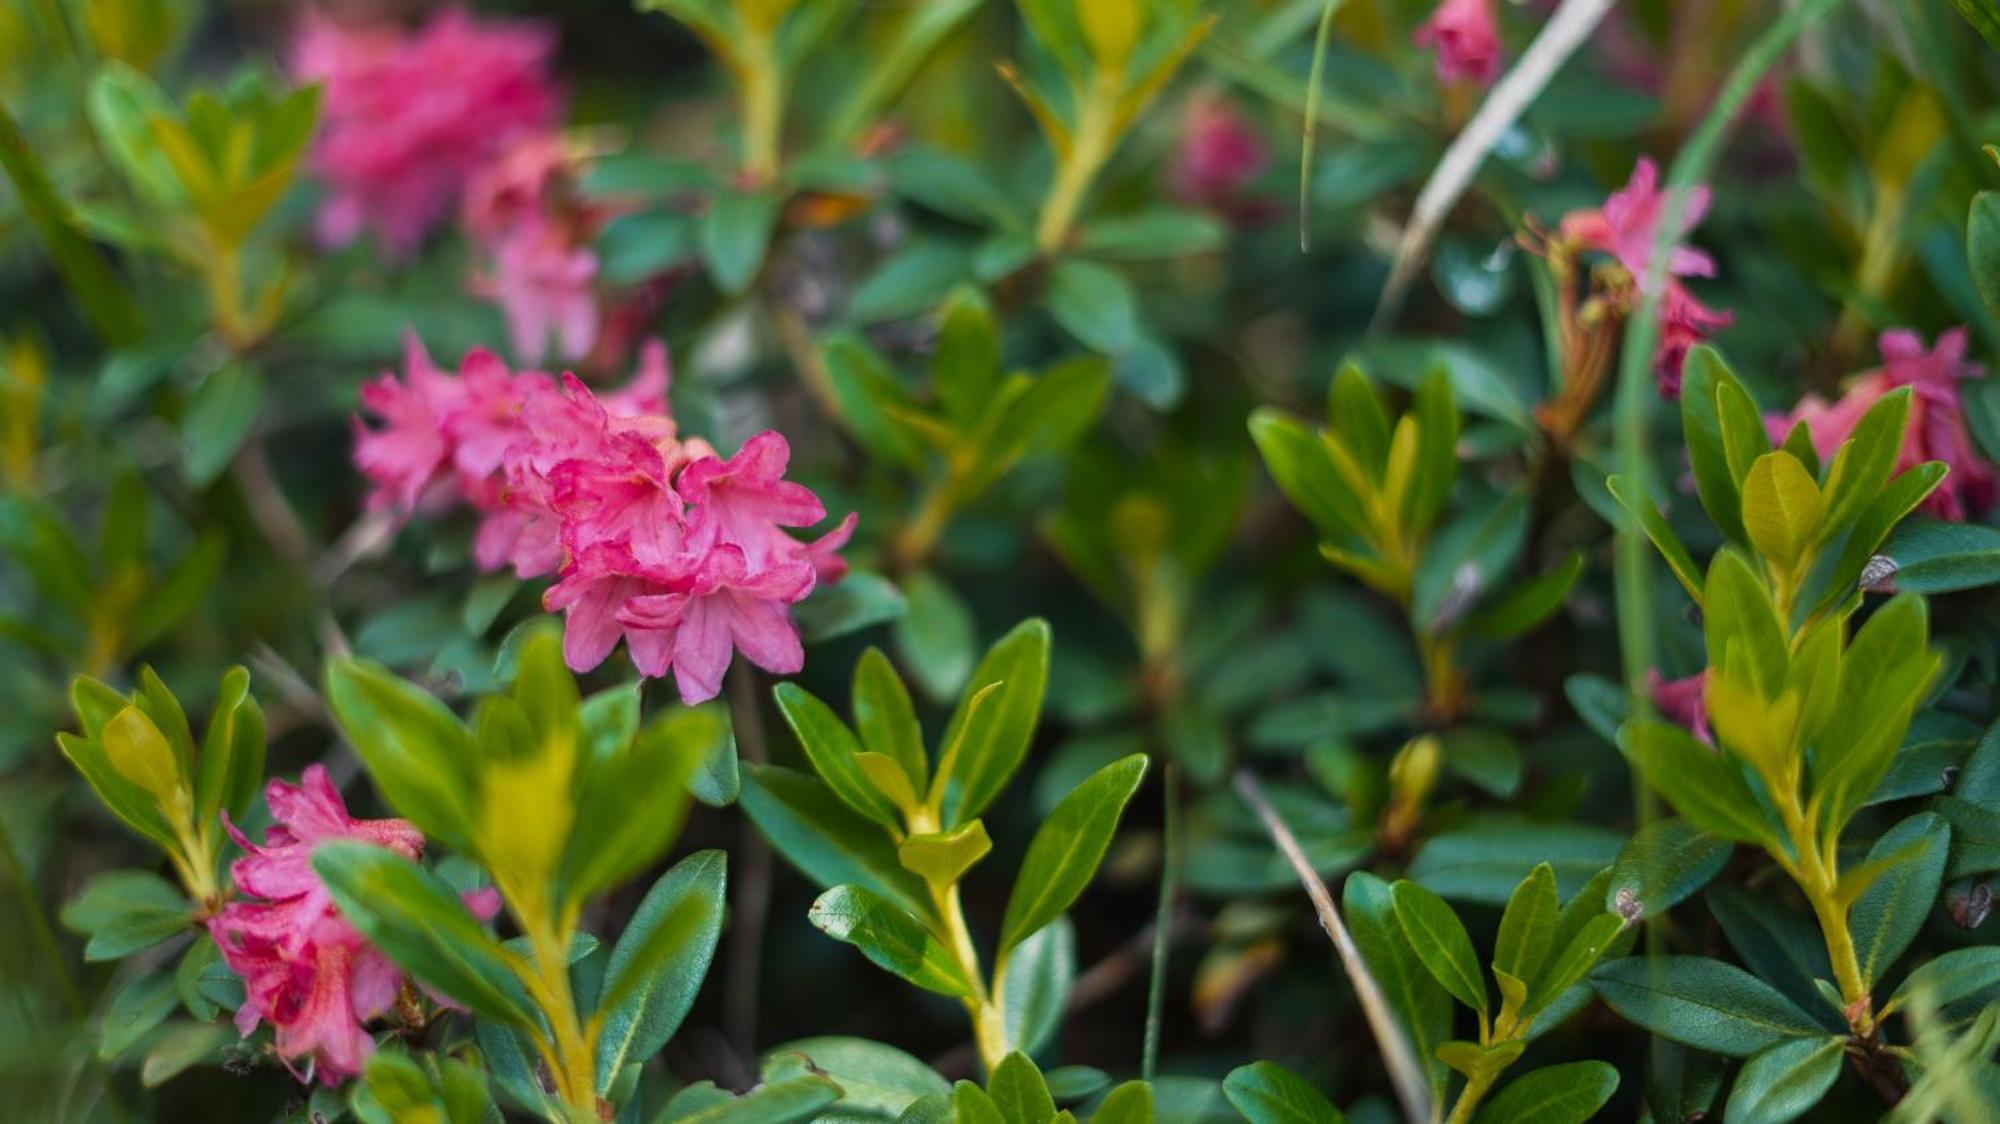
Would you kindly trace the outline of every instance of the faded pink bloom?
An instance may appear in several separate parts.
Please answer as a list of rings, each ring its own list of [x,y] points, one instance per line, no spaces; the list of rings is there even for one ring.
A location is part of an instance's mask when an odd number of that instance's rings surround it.
[[[499,304],[507,320],[515,358],[536,363],[551,354],[568,361],[590,355],[600,336],[602,317],[598,286],[599,260],[590,245],[608,212],[575,196],[572,183],[581,170],[581,155],[557,133],[534,133],[519,138],[474,177],[466,192],[463,223],[489,266],[472,277],[470,290]]]
[[[1653,359],[1659,395],[1670,401],[1679,398],[1682,366],[1687,352],[1711,332],[1732,322],[1732,313],[1705,307],[1681,281],[1683,277],[1712,277],[1716,262],[1706,253],[1683,243],[1705,214],[1712,199],[1708,187],[1691,188],[1683,204],[1669,246],[1660,298],[1659,335]],[[1648,158],[1640,158],[1626,186],[1612,193],[1601,209],[1570,212],[1560,223],[1559,238],[1582,250],[1610,255],[1624,270],[1639,293],[1649,292],[1655,244],[1667,209],[1668,195],[1659,185],[1658,167]]]
[[[1171,194],[1183,204],[1215,208],[1239,217],[1247,205],[1242,193],[1266,168],[1270,158],[1265,140],[1235,107],[1220,95],[1205,93],[1189,98],[1183,115],[1168,177]]]
[[[624,640],[641,674],[658,677],[672,671],[686,702],[712,698],[736,650],[773,673],[797,671],[802,655],[789,607],[846,570],[837,553],[853,532],[852,514],[813,543],[789,533],[825,520],[825,507],[810,490],[785,478],[789,444],[777,432],[758,433],[727,459],[698,437],[681,438],[667,408],[668,366],[664,348],[655,342],[644,349],[639,372],[626,387],[599,397],[574,376],[509,371],[498,357],[480,350],[467,355],[456,377],[436,371],[413,346],[407,383],[386,375],[366,405],[387,423],[376,431],[358,427],[357,459],[366,444],[376,491],[370,503],[411,511],[410,494],[453,496],[481,513],[473,560],[484,570],[512,567],[521,578],[556,573],[543,606],[565,615],[565,660],[578,671],[596,667]]]
[[[1661,717],[1687,730],[1705,744],[1714,745],[1704,697],[1709,673],[1706,669],[1696,675],[1669,681],[1656,669],[1648,669],[1647,680],[1651,702]]]
[[[596,284],[599,260],[592,250],[574,244],[556,225],[534,220],[509,232],[497,242],[491,275],[480,280],[474,289],[493,298],[505,314],[514,355],[528,362],[539,361],[551,353],[563,359],[578,359],[590,353],[598,338],[600,320]]]
[[[458,8],[442,10],[414,31],[384,25],[349,29],[309,10],[292,45],[291,69],[300,79],[324,83],[320,126],[310,160],[330,190],[317,221],[320,237],[327,244],[343,244],[366,232],[375,232],[390,255],[405,256],[453,209],[470,176],[516,134],[547,129],[561,115],[561,98],[547,73],[554,39],[547,27],[526,21],[476,19]]]
[[[1726,310],[1713,310],[1700,303],[1678,280],[1671,280],[1663,293],[1659,315],[1659,336],[1654,358],[1657,390],[1663,399],[1674,402],[1680,398],[1683,366],[1688,352],[1715,330],[1726,326],[1733,321],[1733,314]]]
[[[1658,168],[1651,159],[1641,157],[1626,186],[1610,195],[1602,209],[1573,212],[1562,219],[1560,234],[1588,249],[1606,253],[1618,260],[1642,289],[1648,284],[1654,246],[1666,208],[1666,193],[1658,187]],[[1669,278],[1691,276],[1712,277],[1716,269],[1713,259],[1704,252],[1681,244],[1705,215],[1711,200],[1709,188],[1698,186],[1691,189],[1678,214],[1678,229],[1670,244],[1665,274]]]
[[[1442,0],[1431,16],[1414,34],[1413,43],[1420,48],[1429,47],[1435,50],[1435,74],[1441,83],[1467,82],[1486,87],[1498,78],[1501,65],[1501,49],[1497,20],[1490,0]]]
[[[403,984],[403,974],[341,917],[310,863],[312,851],[325,840],[361,840],[415,859],[425,843],[415,827],[403,820],[354,820],[321,765],[308,766],[298,786],[274,779],[265,790],[274,823],[260,847],[227,822],[229,833],[246,854],[231,866],[236,889],[257,900],[235,900],[207,923],[226,965],[245,981],[245,1000],[234,1016],[239,1031],[247,1037],[261,1021],[273,1025],[276,1053],[289,1065],[305,1058],[307,1070],[299,1076],[332,1086],[361,1071],[375,1044],[362,1024],[390,1010]],[[468,903],[489,917],[498,904],[489,895]]]
[[[1896,468],[1900,472],[1929,461],[1942,461],[1950,470],[1920,509],[1937,518],[1961,522],[1989,511],[2000,497],[2000,475],[1977,447],[1966,424],[1958,384],[1967,378],[1984,377],[1983,368],[1966,360],[1967,330],[1960,326],[1940,334],[1933,349],[1926,350],[1920,335],[1908,330],[1887,330],[1879,339],[1883,366],[1854,378],[1840,399],[1831,403],[1816,394],[1804,397],[1790,414],[1771,415],[1766,423],[1779,441],[1800,421],[1806,424],[1820,458],[1830,459],[1878,399],[1901,386],[1913,388],[1908,422]]]

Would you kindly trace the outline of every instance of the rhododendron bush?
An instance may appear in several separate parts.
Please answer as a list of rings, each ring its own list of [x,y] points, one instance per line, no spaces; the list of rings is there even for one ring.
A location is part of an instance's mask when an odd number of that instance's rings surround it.
[[[7,1120],[1036,1124],[1987,1121],[2000,1117],[2000,377],[2000,7],[1991,0],[589,0],[81,0],[0,6],[0,1073]]]

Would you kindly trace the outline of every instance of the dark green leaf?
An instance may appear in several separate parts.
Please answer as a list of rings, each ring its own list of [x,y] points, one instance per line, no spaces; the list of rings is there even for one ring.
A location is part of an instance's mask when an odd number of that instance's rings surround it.
[[[1743,1065],[1730,1092],[1727,1112],[1731,1120],[1755,1121],[1759,1124],[1782,1124],[1800,1118],[1818,1104],[1840,1074],[1847,1040],[1837,1036],[1783,1040],[1760,1051]]]
[[[596,1074],[599,1091],[607,1090],[625,1065],[645,1063],[670,1040],[691,1007],[712,960],[725,914],[726,857],[722,851],[706,850],[688,856],[660,877],[639,905],[611,953],[606,967],[597,1017],[602,1027],[597,1045]]]
[[[949,779],[956,790],[945,801],[944,827],[954,827],[980,816],[1006,786],[1023,759],[1037,724],[1048,675],[1050,632],[1046,621],[1030,618],[996,642],[975,669],[946,728],[942,744],[960,743]],[[974,701],[987,687],[996,687],[992,695],[980,704],[976,722],[967,722]]]
[[[1916,937],[1936,900],[1948,857],[1951,832],[1947,823],[1938,815],[1926,812],[1907,818],[1884,833],[1868,853],[1868,862],[1894,863],[1879,874],[1855,902],[1850,915],[1850,924],[1864,983],[1873,984],[1882,978]]]
[[[1003,921],[998,956],[1005,953],[1067,911],[1095,875],[1125,807],[1146,771],[1147,759],[1143,754],[1133,754],[1099,770],[1058,803],[1034,834],[1017,875]]]
[[[1825,1033],[1813,1020],[1768,985],[1736,967],[1713,960],[1689,956],[1654,956],[1617,960],[1599,966],[1590,978],[1595,991],[1620,1015],[1648,1031],[1696,1048],[1728,1056],[1747,1057],[1788,1038],[1818,1037]]]
[[[808,916],[812,924],[835,939],[857,947],[871,962],[921,988],[953,998],[972,995],[977,988],[953,953],[925,928],[923,923],[880,896],[860,886],[846,885],[827,890],[812,904]]]
[[[1613,867],[1610,897],[1605,904],[1606,909],[1621,909],[1621,898],[1639,905],[1642,917],[1657,917],[1702,889],[1720,873],[1733,851],[1728,843],[1700,831],[1685,821],[1671,818],[1645,825],[1621,851]]]
[[[1474,1124],[1581,1124],[1595,1115],[1615,1091],[1620,1081],[1617,1069],[1602,1061],[1583,1061],[1540,1068],[1512,1080],[1477,1113]]]
[[[262,378],[253,368],[234,362],[209,373],[189,403],[180,428],[183,471],[191,484],[201,488],[213,481],[230,462],[249,435],[261,408],[264,388]]]
[[[1223,1082],[1224,1093],[1230,1103],[1251,1124],[1340,1124],[1345,1118],[1326,1097],[1301,1077],[1275,1062],[1260,1061],[1231,1070]]]

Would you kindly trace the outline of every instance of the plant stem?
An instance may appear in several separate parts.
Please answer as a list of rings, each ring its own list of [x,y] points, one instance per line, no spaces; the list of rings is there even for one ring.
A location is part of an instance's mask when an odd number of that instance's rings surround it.
[[[1046,257],[1055,254],[1065,246],[1084,199],[1110,155],[1115,141],[1113,121],[1123,77],[1110,67],[1097,68],[1088,91],[1082,98],[1078,123],[1068,151],[1061,155],[1059,166],[1040,214],[1035,235],[1037,250]]]
[[[1461,1091],[1446,1124],[1465,1124],[1472,1119],[1474,1111],[1492,1084],[1498,1074],[1482,1074],[1469,1080],[1467,1086]]]
[[[783,103],[782,79],[773,50],[773,32],[769,29],[757,29],[746,35],[736,44],[743,115],[743,177],[749,187],[760,188],[775,182],[779,172]]]
[[[956,475],[947,468],[946,475],[933,481],[926,489],[915,513],[901,528],[889,546],[887,562],[892,573],[905,574],[919,568],[927,561],[950,518],[957,503]]]
[[[1142,1053],[1142,1079],[1150,1083],[1156,1074],[1172,928],[1179,873],[1179,768],[1169,759],[1164,766],[1162,861],[1153,937]]]
[[[5,817],[0,815],[0,861],[16,890],[21,906],[21,916],[26,919],[31,933],[72,1016],[81,1019],[85,1014],[85,1008],[42,904],[31,883],[6,826]]]
[[[594,1052],[575,1007],[568,974],[568,937],[547,925],[537,925],[530,933],[541,1002],[554,1034],[554,1073],[558,1095],[569,1109],[582,1112],[586,1120],[599,1115],[595,1085]]]
[[[930,884],[930,891],[949,948],[966,978],[973,982],[974,993],[962,1000],[972,1021],[975,1041],[982,1065],[989,1077],[1008,1051],[1001,994],[1006,963],[1005,955],[997,958],[991,989],[983,983],[978,953],[965,918],[958,884]]]
[[[1425,708],[1433,720],[1441,725],[1450,725],[1463,715],[1468,700],[1464,678],[1454,663],[1455,644],[1452,636],[1435,634],[1419,629],[1414,633],[1423,669],[1425,688]]]
[[[1796,858],[1792,860],[1772,849],[1774,859],[1791,874],[1809,900],[1819,924],[1851,1028],[1858,1037],[1867,1038],[1875,1030],[1870,991],[1860,971],[1846,906],[1839,900],[1837,858],[1823,850],[1799,805],[1797,777],[1766,778]]]

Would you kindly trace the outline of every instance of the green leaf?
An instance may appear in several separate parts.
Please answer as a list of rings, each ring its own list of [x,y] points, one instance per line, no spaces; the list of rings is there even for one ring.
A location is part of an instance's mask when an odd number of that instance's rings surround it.
[[[846,885],[827,890],[811,905],[808,916],[813,925],[835,939],[854,946],[876,965],[923,989],[955,998],[973,995],[977,988],[955,956],[916,919],[885,899],[860,886]]]
[[[1881,549],[1897,566],[1893,581],[1898,591],[1922,594],[1933,594],[1962,591],[2000,583],[2000,529],[1978,524],[1915,519],[1900,526]]]
[[[188,931],[194,923],[193,906],[176,887],[148,871],[116,870],[94,876],[77,896],[62,908],[60,918],[64,927],[89,936],[83,953],[85,961],[102,961],[123,958]]]
[[[1881,980],[1918,934],[1936,901],[1950,848],[1951,831],[1947,823],[1935,813],[1925,812],[1907,818],[1885,832],[1869,851],[1868,862],[1894,864],[1879,874],[1855,902],[1850,914],[1850,924],[1864,982],[1871,985]]]
[[[1262,408],[1252,413],[1247,426],[1268,472],[1290,503],[1313,523],[1324,537],[1345,538],[1357,535],[1367,522],[1360,501],[1335,467],[1326,442],[1307,425],[1274,409]]]
[[[888,1045],[857,1038],[828,1036],[797,1040],[775,1047],[765,1055],[763,1070],[766,1080],[803,1060],[841,1086],[843,1094],[836,1111],[827,1115],[832,1119],[893,1119],[918,1099],[935,1094],[949,1095],[952,1085],[912,1055]]]
[[[894,833],[901,828],[895,805],[870,780],[856,758],[863,751],[854,734],[822,701],[788,681],[777,685],[773,692],[779,708],[821,779],[836,796],[861,815]]]
[[[1814,981],[1833,978],[1822,935],[1810,917],[1787,909],[1763,895],[1725,882],[1712,885],[1705,895],[1710,910],[1738,958],[1752,974],[1773,986],[1808,1014],[1820,1014],[1823,1008]],[[1827,1011],[1828,1030],[1837,1030],[1843,1023]]]
[[[1600,1061],[1583,1061],[1539,1068],[1512,1080],[1479,1110],[1473,1124],[1581,1124],[1595,1115],[1616,1090],[1620,1079],[1615,1067]]]
[[[2000,192],[1982,191],[1974,196],[1969,210],[1966,248],[1973,281],[1989,317],[2000,323]],[[1992,42],[2000,29],[2000,22],[1989,12],[1974,24]],[[1960,12],[1969,12],[1973,6],[1972,0],[1955,0]]]
[[[1497,972],[1505,972],[1520,980],[1533,981],[1551,950],[1559,911],[1558,893],[1554,871],[1547,863],[1541,863],[1517,886],[1507,903],[1495,941],[1492,965]]]
[[[949,295],[941,309],[937,345],[932,364],[934,388],[947,417],[962,427],[968,427],[980,416],[1000,375],[1001,357],[999,337],[991,306],[976,288],[960,288]]]
[[[1453,901],[1504,906],[1518,884],[1539,862],[1546,862],[1554,869],[1559,891],[1572,891],[1602,870],[1614,858],[1621,839],[1618,833],[1589,824],[1531,821],[1510,815],[1479,818],[1431,837],[1411,861],[1406,874],[1413,881]]]
[[[990,1077],[987,1091],[1008,1124],[1045,1124],[1056,1116],[1056,1108],[1044,1078],[1034,1063],[1021,1053],[1015,1051],[1002,1059]]]
[[[1067,911],[1093,878],[1109,846],[1124,808],[1144,776],[1148,762],[1144,754],[1132,754],[1097,771],[1059,802],[1042,823],[1029,844],[1006,909],[997,955],[1002,955]]]
[[[1885,1016],[1914,997],[1920,996],[1938,1008],[1969,996],[1982,994],[2000,985],[2000,947],[1984,946],[1957,949],[1944,953],[1915,967],[1897,988],[1881,1012]]]
[[[1215,217],[1199,211],[1160,208],[1122,215],[1098,217],[1087,224],[1080,233],[1077,246],[1080,252],[1110,258],[1133,260],[1167,259],[1211,252],[1224,245],[1228,231]]]
[[[1010,1124],[990,1095],[972,1082],[961,1080],[955,1084],[952,1099],[952,1111],[956,1124]]]
[[[1101,355],[1118,355],[1131,348],[1138,334],[1137,300],[1124,277],[1112,269],[1087,261],[1069,260],[1058,263],[1051,272],[1046,300],[1049,311],[1066,332]]]
[[[1456,1000],[1484,1015],[1488,1012],[1488,994],[1476,954],[1464,926],[1443,899],[1414,882],[1400,881],[1391,888],[1395,915],[1405,937],[1424,967]]]
[[[596,1076],[599,1091],[607,1090],[625,1065],[645,1063],[670,1040],[691,1007],[711,963],[725,915],[726,857],[722,851],[704,850],[683,859],[659,878],[641,901],[607,960],[596,1018],[602,1025],[597,1045]]]
[[[262,377],[249,366],[233,362],[210,373],[192,397],[181,420],[180,433],[183,471],[190,484],[205,488],[227,467],[251,432],[262,405],[264,390]]]
[[[1754,1121],[1760,1124],[1782,1124],[1800,1118],[1820,1102],[1840,1074],[1847,1041],[1839,1035],[1786,1040],[1770,1045],[1750,1058],[1741,1068],[1728,1096],[1728,1119]]]
[[[948,832],[925,833],[908,836],[897,845],[898,858],[904,867],[918,874],[933,886],[944,887],[957,882],[967,870],[992,849],[983,821],[975,820]]]
[[[1259,1061],[1232,1070],[1223,1081],[1223,1091],[1230,1104],[1251,1124],[1340,1124],[1345,1118],[1329,1100],[1308,1082],[1283,1066],[1271,1061]]]
[[[1115,1087],[1100,1101],[1090,1117],[1090,1124],[1154,1124],[1156,1117],[1152,1088],[1147,1082],[1140,1080],[1129,1080]],[[1342,1124],[1338,1115],[1320,1118],[1328,1124]]]
[[[996,642],[976,667],[944,732],[943,745],[958,743],[956,757],[948,770],[942,761],[933,785],[949,782],[942,825],[949,829],[979,817],[1004,789],[1024,757],[1038,721],[1047,680],[1051,639],[1046,621],[1029,618]],[[975,701],[988,686],[996,689],[979,707],[977,722],[967,723]]]
[[[923,742],[921,729],[908,691],[879,648],[869,647],[857,662],[852,693],[852,707],[855,728],[866,750],[884,755],[899,763],[915,789],[920,792],[928,789],[929,765]]]
[[[1471,634],[1489,640],[1508,640],[1524,634],[1539,626],[1563,606],[1583,569],[1584,559],[1581,552],[1572,551],[1552,570],[1526,582],[1514,586],[1488,606],[1469,619],[1466,627]]]
[[[930,918],[929,892],[920,877],[903,868],[890,838],[876,825],[855,814],[818,779],[781,767],[746,764],[739,804],[774,848],[809,878],[825,889],[848,883],[862,884],[918,917]]]
[[[385,848],[350,840],[330,840],[315,847],[311,863],[341,912],[368,940],[399,966],[477,1014],[519,1028],[537,1025],[538,1016],[516,973],[517,960],[488,933],[449,886],[408,859]]]
[[[58,273],[73,294],[86,319],[101,338],[114,345],[136,343],[145,331],[144,317],[129,291],[94,245],[75,226],[72,213],[9,111],[0,105],[0,168],[12,183],[19,213],[24,214],[47,248]]]
[[[374,664],[348,659],[331,661],[326,672],[326,697],[337,726],[361,758],[374,784],[397,814],[418,826],[426,834],[463,849],[471,838],[471,814],[476,786],[471,771],[477,759],[470,734],[463,723],[434,696]]]
[[[234,667],[225,670],[205,734],[194,789],[197,823],[210,822],[223,811],[239,821],[244,815],[263,780],[266,745],[264,715],[249,693],[250,675],[244,668]]]
[[[1362,870],[1349,875],[1343,887],[1343,913],[1362,958],[1394,1007],[1415,1054],[1423,1068],[1434,1096],[1442,1096],[1448,1075],[1444,1065],[1435,1057],[1437,1048],[1450,1036],[1453,1009],[1450,997],[1423,965],[1396,919],[1391,886],[1379,878]]]
[[[1911,404],[1912,389],[1903,386],[1881,397],[1869,409],[1837,452],[1828,471],[1825,497],[1828,506],[1822,538],[1839,533],[1873,502],[1890,480],[1901,457]]]
[[[726,1094],[716,1103],[700,1107],[689,1106],[689,1111],[675,1111],[683,1098],[678,1094],[655,1124],[797,1124],[822,1118],[820,1110],[840,1100],[844,1089],[830,1078],[808,1074],[760,1085],[739,1096],[730,1097]]]
[[[1624,923],[1618,914],[1601,913],[1590,917],[1565,942],[1561,942],[1553,959],[1539,976],[1528,981],[1528,997],[1522,1005],[1522,1016],[1527,1019],[1561,1006],[1560,1000],[1608,954],[1624,929]],[[1548,1029],[1556,1020],[1545,1017],[1532,1023],[1538,1031]]]
[[[1008,1042],[1013,1049],[1032,1057],[1050,1043],[1062,1024],[1077,972],[1075,928],[1065,915],[1037,931],[1016,946],[1005,965],[1004,977],[999,983]]]
[[[1753,463],[1743,482],[1742,515],[1751,544],[1768,560],[1786,571],[1794,569],[1819,533],[1827,515],[1827,504],[1811,474],[1791,453],[1776,451],[1762,455]]]
[[[1782,688],[1789,659],[1787,623],[1779,619],[1769,588],[1739,553],[1726,549],[1717,553],[1710,566],[1702,602],[1705,638],[1711,667],[1727,678],[1754,688],[1764,699],[1775,699]]]
[[[673,709],[652,721],[614,753],[588,758],[575,800],[575,819],[564,853],[560,887],[564,899],[576,903],[618,885],[656,863],[677,836],[689,805],[688,790],[696,769],[704,765],[727,736],[719,713],[711,707]]]
[[[1607,909],[1618,909],[1621,897],[1639,904],[1641,917],[1657,917],[1702,889],[1719,874],[1730,858],[1732,847],[1723,840],[1704,833],[1682,819],[1667,818],[1644,826],[1625,846],[1614,863]]]
[[[731,296],[742,293],[760,270],[779,214],[779,201],[770,194],[722,188],[715,195],[700,228],[700,245],[703,258],[718,287]]]
[[[1831,718],[1819,733],[1810,762],[1811,803],[1818,806],[1820,822],[1843,827],[1886,776],[1908,730],[1913,714],[1938,674],[1942,658],[1927,648],[1928,625],[1926,605],[1920,597],[1903,593],[1869,617],[1851,641],[1841,663],[1838,699]]]
[[[178,1005],[178,996],[172,975],[161,971],[136,976],[127,981],[112,998],[101,1023],[98,1056],[109,1061],[122,1054],[155,1029]]]
[[[1684,359],[1681,405],[1683,431],[1700,502],[1727,540],[1739,544],[1747,543],[1740,512],[1740,496],[1736,475],[1730,471],[1724,447],[1720,416],[1716,403],[1717,387],[1737,380],[1715,348],[1705,344],[1694,347]]]
[[[952,587],[926,569],[904,579],[902,587],[906,605],[903,615],[892,625],[897,650],[926,695],[941,701],[960,689],[974,664],[974,624],[969,607]]]
[[[1620,748],[1641,771],[1649,784],[1695,827],[1715,838],[1735,842],[1760,843],[1775,836],[1737,762],[1698,742],[1689,732],[1667,722],[1650,721],[1629,722],[1620,729]]]
[[[1747,1057],[1788,1038],[1817,1038],[1825,1033],[1812,1019],[1768,985],[1736,967],[1718,961],[1692,956],[1651,956],[1612,961],[1597,968],[1590,978],[1595,991],[1619,1014],[1647,1031],[1696,1048],[1727,1056]]]
[[[230,1027],[218,1024],[181,1022],[170,1024],[158,1038],[141,1063],[140,1074],[142,1086],[156,1088],[212,1055],[237,1037]]]

